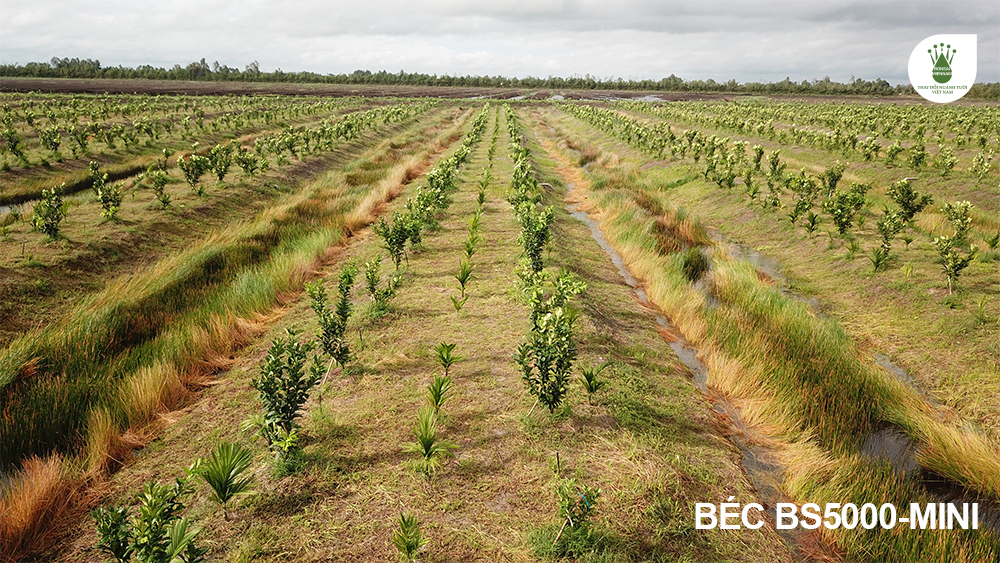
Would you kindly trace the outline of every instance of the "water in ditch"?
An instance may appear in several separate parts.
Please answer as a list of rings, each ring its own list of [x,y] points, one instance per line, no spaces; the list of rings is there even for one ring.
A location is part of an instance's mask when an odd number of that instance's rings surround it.
[[[760,494],[760,501],[774,520],[776,503],[790,501],[781,491],[782,468],[767,449],[756,442],[736,407],[707,387],[708,369],[698,357],[698,352],[650,301],[640,282],[628,271],[623,259],[603,234],[598,223],[580,208],[580,203],[566,205],[569,212],[588,227],[594,240],[609,257],[623,279],[634,291],[640,303],[667,332],[676,337],[667,340],[670,347],[692,374],[694,385],[711,400],[714,410],[727,417],[733,430],[729,438],[741,451],[742,463],[750,481]],[[1000,533],[1000,503],[976,496],[960,485],[930,472],[920,466],[916,459],[917,444],[898,428],[888,427],[872,434],[864,439],[860,452],[869,459],[888,462],[897,470],[921,484],[937,502],[950,504],[979,503],[980,526]],[[765,274],[783,285],[786,280],[780,271],[780,263],[759,253],[728,242],[726,247],[735,258],[748,260]],[[811,561],[810,555],[798,547],[804,546],[801,538],[806,532],[795,530],[776,530],[801,561]],[[900,380],[913,386],[915,380],[886,356],[877,353],[875,362]],[[790,291],[785,291],[791,296],[804,302],[816,313],[821,309],[819,301]]]
[[[587,225],[593,238],[612,261],[619,274],[633,290],[640,303],[659,325],[674,337],[667,340],[670,347],[693,375],[692,382],[700,391],[711,399],[713,409],[730,420],[733,431],[729,437],[742,453],[742,464],[751,482],[760,495],[759,500],[774,521],[776,515],[776,503],[790,501],[780,490],[782,468],[774,460],[766,448],[753,442],[752,437],[738,410],[723,397],[711,392],[707,386],[708,368],[698,357],[698,351],[673,327],[669,321],[650,301],[642,285],[628,270],[621,256],[605,237],[597,222],[579,208],[579,204],[571,204],[566,207],[571,215]],[[800,543],[798,537],[806,533],[798,530],[776,530],[794,552]],[[813,561],[808,555],[799,551],[797,555],[798,561]]]

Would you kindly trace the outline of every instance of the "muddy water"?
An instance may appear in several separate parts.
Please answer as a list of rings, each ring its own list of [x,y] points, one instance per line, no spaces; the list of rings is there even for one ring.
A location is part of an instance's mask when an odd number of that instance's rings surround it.
[[[693,384],[711,400],[714,409],[729,420],[733,431],[729,438],[741,450],[743,467],[760,497],[760,501],[774,520],[776,503],[790,501],[781,491],[782,469],[768,449],[758,444],[736,408],[723,397],[709,390],[707,383],[709,370],[698,358],[698,350],[688,342],[652,304],[641,284],[628,270],[623,259],[603,234],[597,221],[581,210],[579,204],[568,204],[567,210],[590,229],[592,237],[609,257],[623,279],[632,288],[640,303],[653,317],[658,324],[676,337],[669,345],[693,376]],[[955,504],[960,510],[963,503],[979,503],[980,527],[1000,532],[1000,503],[978,497],[960,485],[923,469],[916,461],[917,444],[898,428],[889,427],[869,435],[862,444],[860,453],[869,459],[887,462],[895,469],[926,489],[936,502]],[[731,243],[724,243],[735,258],[749,261],[765,274],[783,284],[787,281],[780,271],[780,263],[759,253]],[[799,561],[815,561],[804,549],[806,532],[798,530],[776,530]],[[876,362],[899,380],[914,386],[915,381],[912,377],[882,354],[875,354]],[[821,310],[819,301],[787,291],[790,296],[803,301],[815,311]]]
[[[981,526],[1000,532],[1000,503],[980,497],[958,484],[933,473],[920,466],[915,455],[919,446],[901,428],[889,426],[868,435],[862,442],[860,453],[869,459],[887,462],[896,470],[926,489],[936,502],[951,504],[975,503],[979,504]],[[759,271],[778,283],[782,293],[805,304],[816,314],[822,314],[823,306],[818,299],[787,289],[787,277],[781,273],[781,266],[778,261],[753,249],[724,240],[717,231],[711,231],[711,237],[715,243],[727,249],[734,258],[750,262]],[[935,408],[941,405],[935,399],[922,391],[914,377],[884,354],[873,353],[875,363],[899,381],[905,384]]]
[[[788,498],[782,494],[780,488],[782,469],[774,460],[768,449],[753,442],[751,432],[742,419],[739,410],[722,397],[708,389],[707,382],[709,370],[698,357],[698,350],[681,335],[650,301],[640,282],[629,272],[621,256],[605,237],[597,222],[579,208],[579,204],[571,204],[566,206],[571,215],[584,223],[590,230],[592,237],[609,257],[623,279],[632,288],[640,303],[655,320],[661,326],[677,338],[667,343],[693,375],[693,384],[710,399],[714,410],[729,419],[733,431],[729,438],[738,448],[742,455],[742,464],[750,481],[759,493],[759,501],[771,516],[773,522],[776,516],[775,507],[778,502],[789,502]],[[798,548],[801,543],[798,538],[807,533],[799,530],[776,530],[800,562],[810,562],[815,560]]]
[[[716,411],[728,417],[734,432],[729,438],[743,453],[743,465],[749,479],[761,495],[760,500],[774,518],[774,503],[789,501],[780,491],[782,470],[767,449],[757,444],[736,408],[716,393],[707,388],[708,369],[698,358],[698,352],[651,303],[641,285],[624,266],[624,261],[603,234],[598,223],[573,203],[566,207],[573,216],[588,226],[594,239],[610,258],[621,276],[634,291],[641,304],[646,308],[659,324],[678,338],[668,344],[693,375],[693,384],[711,400]],[[951,504],[979,503],[980,526],[1000,533],[1000,502],[979,497],[960,485],[921,468],[916,459],[917,444],[899,428],[889,427],[869,435],[863,442],[860,453],[869,459],[887,462],[930,492],[935,501]],[[788,288],[786,275],[782,274],[780,262],[751,248],[724,240],[720,233],[713,229],[709,233],[714,242],[723,247],[736,259],[749,261],[758,271],[777,282],[782,293],[806,304],[814,314],[823,315],[823,304],[817,298],[803,295]],[[938,406],[933,399],[920,391],[913,377],[883,354],[875,353],[875,363],[923,396],[931,405]],[[803,555],[797,536],[800,532],[781,530],[779,534],[802,561],[810,561],[809,555]],[[714,297],[707,294],[707,288],[701,288],[710,305]],[[591,162],[582,167],[588,173]],[[571,192],[574,186],[568,183],[567,188]],[[550,131],[555,132],[551,125],[546,124]]]
[[[749,247],[728,241],[715,229],[709,229],[709,235],[715,244],[724,248],[737,260],[742,260],[750,263],[761,273],[777,283],[779,290],[784,294],[806,304],[812,313],[819,315],[823,315],[823,305],[817,298],[804,295],[788,288],[788,279],[781,271],[781,264],[776,260]]]

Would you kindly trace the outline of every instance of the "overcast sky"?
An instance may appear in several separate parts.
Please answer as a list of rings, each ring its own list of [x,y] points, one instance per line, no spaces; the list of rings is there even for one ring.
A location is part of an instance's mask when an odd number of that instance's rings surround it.
[[[682,1],[499,0],[372,0],[345,2],[309,0],[172,0],[156,2],[137,0],[0,0],[0,63],[47,61],[55,56],[99,59],[104,66],[184,66],[201,58],[241,69],[256,59],[264,72],[273,70],[342,73],[361,69],[460,75],[549,76],[584,76],[658,79],[673,74],[685,79],[765,81],[816,79],[884,78],[892,83],[907,83],[907,60],[916,43],[931,35],[945,33],[978,34],[978,81],[1000,82],[1000,0],[852,1],[843,0],[766,2],[695,0]]]

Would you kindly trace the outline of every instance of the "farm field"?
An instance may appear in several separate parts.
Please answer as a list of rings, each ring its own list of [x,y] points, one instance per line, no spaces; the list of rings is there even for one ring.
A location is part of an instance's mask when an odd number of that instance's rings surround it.
[[[996,171],[1000,108],[974,104],[958,107],[761,99],[667,102],[432,99],[394,91],[387,97],[325,92],[241,95],[4,93],[0,184],[0,467],[3,483],[0,553],[9,560],[104,561],[110,556],[89,511],[100,506],[138,507],[145,483],[187,478],[195,490],[173,497],[166,487],[145,490],[177,501],[208,561],[385,560],[398,557],[402,514],[415,517],[425,540],[418,560],[743,561],[988,561],[1000,557],[1000,177]],[[774,502],[928,503],[981,501],[984,528],[965,532],[900,528],[785,532],[774,529]],[[222,442],[246,447],[253,492],[219,507],[199,469]],[[772,517],[760,529],[695,530],[694,503],[729,499],[772,507]],[[299,383],[297,405],[266,403],[267,375],[285,371]]]

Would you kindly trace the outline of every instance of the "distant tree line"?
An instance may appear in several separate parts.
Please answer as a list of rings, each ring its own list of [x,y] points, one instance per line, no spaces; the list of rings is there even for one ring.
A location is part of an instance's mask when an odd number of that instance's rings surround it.
[[[348,74],[319,74],[312,72],[284,72],[280,68],[272,72],[262,72],[256,60],[242,70],[215,62],[209,65],[204,58],[183,67],[178,64],[169,69],[143,65],[135,67],[102,67],[99,60],[53,57],[49,63],[40,62],[0,65],[0,76],[14,77],[222,81],[433,86],[610,90],[778,94],[890,96],[916,93],[910,84],[892,85],[884,79],[867,80],[856,78],[844,83],[833,81],[828,77],[818,80],[796,82],[786,78],[782,81],[770,83],[704,80],[685,80],[674,75],[658,80],[602,79],[588,75],[581,77],[514,78],[499,76],[456,76],[416,73],[358,70]],[[971,88],[966,98],[1000,100],[1000,83],[978,83]]]

